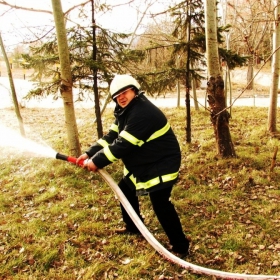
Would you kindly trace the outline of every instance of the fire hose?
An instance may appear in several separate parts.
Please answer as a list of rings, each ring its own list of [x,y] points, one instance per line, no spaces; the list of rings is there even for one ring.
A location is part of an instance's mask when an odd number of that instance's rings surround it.
[[[280,278],[280,276],[266,275],[255,275],[245,274],[226,272],[218,270],[210,269],[190,263],[186,261],[181,259],[170,252],[158,242],[158,241],[149,231],[134,210],[127,199],[111,176],[106,171],[102,169],[98,169],[98,172],[102,177],[106,183],[110,186],[117,197],[139,230],[143,236],[154,249],[162,256],[169,261],[178,265],[192,272],[197,274],[201,274],[218,277],[223,279],[240,280],[245,280],[254,279],[258,280],[271,279],[275,280]],[[56,159],[67,161],[74,164],[78,164],[79,166],[83,166],[83,161],[77,163],[77,158],[57,153],[56,155]]]

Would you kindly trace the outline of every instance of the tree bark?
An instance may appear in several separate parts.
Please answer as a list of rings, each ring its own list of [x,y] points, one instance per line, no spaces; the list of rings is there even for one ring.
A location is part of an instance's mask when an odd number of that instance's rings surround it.
[[[219,59],[217,37],[217,9],[215,0],[209,0],[205,2],[206,45],[207,60],[208,70],[210,77],[207,84],[207,91],[208,101],[210,108],[210,113],[211,121],[213,125],[216,142],[217,154],[223,158],[228,157],[232,157],[236,156],[233,143],[232,142],[229,127],[229,121],[230,115],[226,110],[225,101],[224,82],[222,76],[222,72]]]
[[[187,143],[191,143],[191,121],[190,102],[190,90],[191,86],[190,75],[190,51],[191,53],[190,44],[190,29],[191,27],[190,22],[191,24],[189,5],[190,4],[188,1],[187,12],[187,18],[188,16],[187,25],[187,44],[188,42],[187,51],[186,71],[186,93],[185,97],[186,97],[185,101],[186,107],[186,141]]]
[[[226,109],[225,111],[225,101],[224,86],[224,82],[221,76],[219,76],[216,78],[211,77],[208,83],[207,89],[208,101],[211,111],[211,121],[213,125],[218,155],[223,158],[228,157],[235,157],[236,155],[233,143],[231,137],[229,126],[229,121],[230,115]]]
[[[247,89],[249,90],[253,90],[254,86],[253,80],[254,74],[253,59],[254,58],[250,58],[248,62],[247,77]]]
[[[4,59],[6,66],[9,79],[10,86],[12,94],[13,103],[15,108],[16,115],[19,123],[20,132],[23,137],[25,137],[25,133],[22,116],[21,115],[18,102],[15,88],[14,84],[11,70],[7,55],[5,49],[2,38],[1,33],[0,34],[0,45],[1,49]]]
[[[198,101],[197,97],[196,86],[196,81],[193,77],[192,79],[192,89],[193,93],[194,105],[196,111],[200,110],[199,109]]]
[[[92,68],[93,76],[93,86],[95,105],[95,110],[97,126],[97,130],[98,138],[101,138],[103,135],[103,130],[101,118],[99,94],[97,85],[98,81],[97,76],[98,70],[96,64],[97,66],[97,51],[96,34],[95,15],[94,4],[94,0],[91,0],[92,8],[92,34],[93,40],[92,44],[93,50],[92,57],[94,64]]]
[[[277,119],[277,103],[279,82],[280,60],[280,50],[277,49],[280,47],[280,0],[276,0],[274,1],[275,9],[275,17],[273,39],[273,49],[274,53],[272,57],[272,69],[270,93],[270,102],[268,114],[268,126],[267,128],[270,133],[276,133],[277,131],[276,125]]]
[[[65,123],[67,132],[69,148],[71,155],[77,156],[81,154],[81,150],[79,140],[74,107],[72,87],[72,78],[70,61],[69,52],[65,27],[64,17],[60,0],[52,0],[52,5],[57,37],[59,57],[60,61],[61,77],[60,91],[63,99],[65,119]]]

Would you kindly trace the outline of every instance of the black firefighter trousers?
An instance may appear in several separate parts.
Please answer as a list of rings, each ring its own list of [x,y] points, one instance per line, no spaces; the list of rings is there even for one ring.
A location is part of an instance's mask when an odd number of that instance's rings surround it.
[[[172,185],[171,187],[149,193],[150,198],[154,211],[172,246],[172,250],[179,253],[187,251],[189,246],[189,242],[186,238],[183,232],[180,220],[176,211],[173,204],[171,203],[170,198],[172,189]],[[135,189],[132,190],[126,183],[122,178],[119,184],[120,188],[130,203],[133,208],[143,222],[143,219],[140,214],[139,201]],[[137,232],[138,230],[134,223],[122,205],[120,205],[124,222],[128,230],[133,232]]]

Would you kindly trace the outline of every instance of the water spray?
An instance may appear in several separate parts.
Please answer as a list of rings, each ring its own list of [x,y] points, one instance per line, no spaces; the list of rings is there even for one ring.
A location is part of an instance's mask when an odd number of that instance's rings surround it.
[[[170,252],[158,242],[158,241],[149,231],[134,210],[127,199],[111,176],[103,169],[98,169],[98,173],[102,176],[106,183],[110,186],[121,203],[143,236],[154,249],[161,255],[166,259],[173,263],[177,264],[182,267],[192,272],[197,274],[201,274],[218,277],[223,279],[240,280],[247,280],[251,279],[260,280],[275,280],[280,279],[280,276],[266,275],[251,275],[247,274],[233,273],[210,269],[187,262],[181,259]],[[77,163],[77,158],[57,153],[55,158],[62,160],[75,164],[82,167],[85,160],[82,160]]]

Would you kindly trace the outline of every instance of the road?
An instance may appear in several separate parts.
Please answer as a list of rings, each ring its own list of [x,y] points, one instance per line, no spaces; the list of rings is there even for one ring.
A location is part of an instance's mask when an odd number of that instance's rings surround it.
[[[18,79],[14,79],[14,82],[16,90],[18,101],[22,107],[31,108],[59,108],[63,107],[63,103],[62,99],[54,100],[52,96],[45,97],[44,99],[37,99],[33,98],[30,100],[26,100],[23,98],[28,92],[32,87],[32,83],[26,80]],[[257,95],[257,94],[252,97],[242,97],[234,101],[234,106],[265,107],[269,107],[269,98],[262,95]],[[9,108],[13,107],[12,95],[11,97],[9,82],[7,77],[0,77],[0,108]],[[154,104],[161,108],[168,107],[177,107],[177,97],[168,95],[167,97],[157,97],[159,98],[148,97]],[[76,108],[93,108],[95,103],[91,100],[88,99],[74,103]],[[198,101],[201,107],[205,106],[205,98],[199,98]],[[185,108],[185,99],[180,97],[180,106]],[[78,89],[74,87],[74,101],[78,94]],[[115,102],[111,101],[108,106],[113,107]],[[192,98],[191,100],[191,106],[195,106]],[[280,101],[278,97],[278,105],[280,105]],[[230,103],[228,100],[228,106]]]

